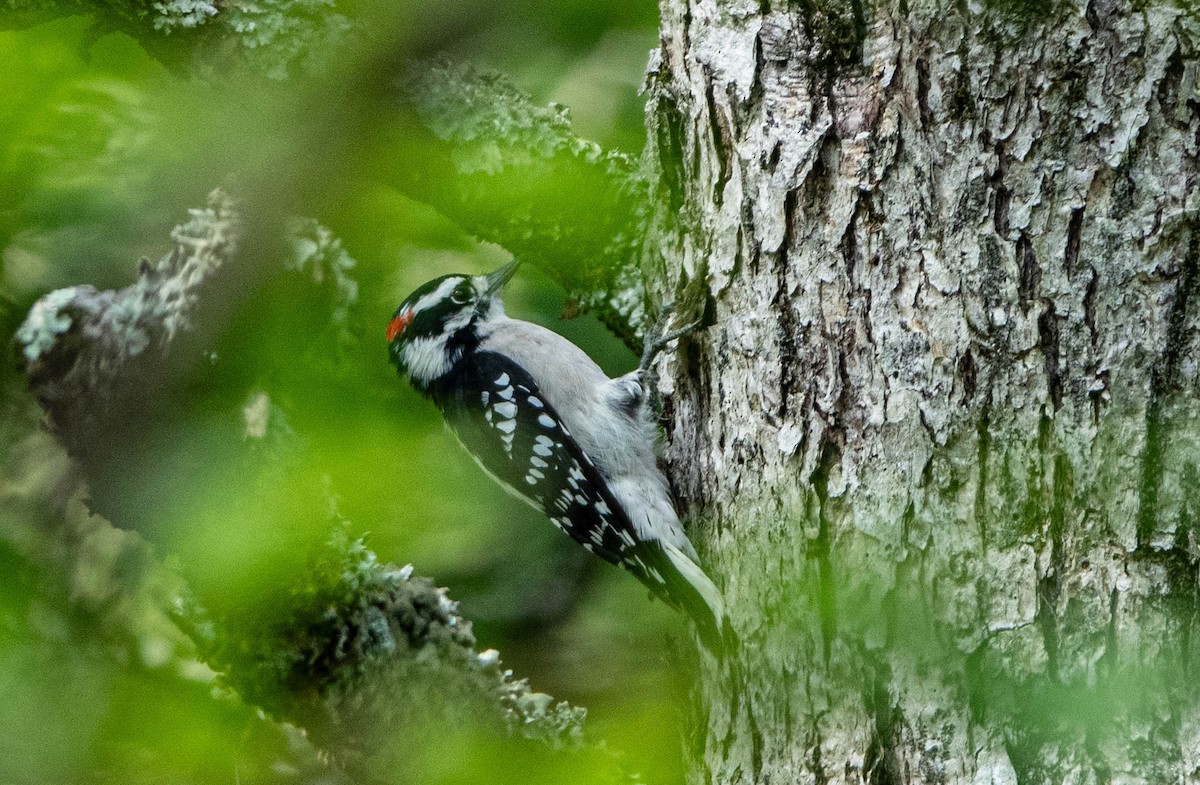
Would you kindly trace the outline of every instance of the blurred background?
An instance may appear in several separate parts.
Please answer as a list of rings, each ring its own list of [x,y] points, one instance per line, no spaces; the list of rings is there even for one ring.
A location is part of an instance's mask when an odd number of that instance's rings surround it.
[[[83,283],[110,290],[131,284],[140,259],[158,260],[172,248],[171,231],[219,185],[240,189],[263,207],[315,219],[337,238],[352,285],[338,319],[316,318],[306,291],[288,276],[273,276],[230,308],[209,367],[197,372],[171,419],[135,444],[113,446],[129,517],[146,523],[153,564],[181,565],[189,577],[271,597],[276,564],[293,562],[321,535],[322,518],[309,508],[328,496],[380,560],[409,565],[447,588],[473,622],[480,648],[499,648],[506,666],[556,698],[588,707],[588,731],[621,752],[622,767],[652,782],[681,781],[680,732],[686,684],[672,649],[686,626],[630,577],[592,559],[536,514],[489,482],[445,429],[435,408],[408,388],[387,361],[383,330],[397,304],[420,283],[448,272],[485,272],[510,260],[504,249],[477,242],[450,219],[390,188],[381,170],[406,164],[378,140],[391,115],[370,106],[379,94],[357,86],[387,82],[395,61],[437,53],[504,72],[536,102],[566,104],[578,135],[636,155],[643,145],[641,82],[649,52],[657,43],[657,10],[650,0],[505,0],[400,5],[361,0],[336,7],[347,23],[341,46],[284,63],[225,66],[186,29],[136,32],[89,13],[0,15],[0,332],[12,337],[35,300],[54,289]],[[175,596],[171,575],[138,559],[120,533],[83,509],[68,535],[51,519],[54,473],[64,470],[43,429],[14,352],[0,370],[3,410],[0,506],[0,782],[240,782],[291,776],[266,764],[286,742],[254,729],[253,712],[212,702],[209,679],[158,604]],[[508,313],[549,326],[580,344],[612,375],[632,369],[636,358],[590,316],[563,320],[565,293],[528,264],[507,291]],[[245,483],[226,434],[263,391],[295,455],[265,490],[261,481]],[[404,781],[478,781],[467,761],[422,763]],[[158,687],[182,674],[195,680],[195,693]],[[136,630],[137,648],[115,645],[114,627]],[[137,586],[137,601],[113,599],[121,582]],[[322,3],[294,3],[310,16],[331,13]],[[586,772],[555,772],[553,781],[584,781]],[[374,39],[356,38],[356,24],[374,28]]]

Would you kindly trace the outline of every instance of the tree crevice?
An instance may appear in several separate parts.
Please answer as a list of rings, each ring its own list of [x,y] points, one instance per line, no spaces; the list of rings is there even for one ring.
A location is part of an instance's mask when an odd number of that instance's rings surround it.
[[[1137,545],[1139,550],[1150,549],[1157,522],[1159,495],[1163,473],[1163,455],[1167,445],[1168,435],[1164,420],[1170,396],[1180,389],[1179,375],[1180,366],[1189,337],[1188,328],[1191,302],[1200,279],[1200,231],[1194,234],[1182,260],[1165,327],[1164,345],[1151,370],[1150,388],[1145,417],[1145,444],[1142,459],[1137,519]]]

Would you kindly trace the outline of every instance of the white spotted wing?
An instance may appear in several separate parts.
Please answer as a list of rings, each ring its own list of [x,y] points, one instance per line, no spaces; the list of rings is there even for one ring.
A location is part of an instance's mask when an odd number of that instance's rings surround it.
[[[451,427],[488,473],[545,514],[558,527],[591,552],[632,572],[665,598],[660,548],[637,542],[627,515],[607,490],[603,477],[527,373],[513,362],[493,352],[475,352],[472,363],[463,363],[457,371],[459,377],[433,393]]]

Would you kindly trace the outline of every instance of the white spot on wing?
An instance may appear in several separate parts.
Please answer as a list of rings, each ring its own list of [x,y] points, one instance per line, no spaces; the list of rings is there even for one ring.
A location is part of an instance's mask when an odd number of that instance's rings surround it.
[[[552,453],[551,449],[547,446],[539,443],[533,446],[533,450],[537,455],[545,457],[549,457]]]
[[[544,405],[542,401],[536,396],[531,395],[528,399],[528,403],[533,407],[538,409],[542,409]]]
[[[498,388],[503,388],[508,387],[510,383],[510,377],[506,372],[502,372],[500,376],[496,378],[494,385]]]
[[[500,390],[497,394],[502,398],[507,401],[511,401],[514,395],[513,388],[510,386]]]
[[[512,434],[516,427],[516,423],[515,419],[506,419],[495,424],[495,427],[506,434]]]
[[[496,412],[506,418],[514,418],[517,412],[517,408],[516,404],[509,401],[507,401],[496,404],[494,408]]]
[[[556,424],[555,420],[546,414],[544,413],[538,416],[538,423],[547,428],[554,428]]]

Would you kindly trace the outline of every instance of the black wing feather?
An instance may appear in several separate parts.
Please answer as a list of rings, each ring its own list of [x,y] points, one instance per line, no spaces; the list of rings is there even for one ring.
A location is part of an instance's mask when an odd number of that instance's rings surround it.
[[[453,430],[489,473],[545,513],[558,527],[591,552],[630,571],[673,605],[664,573],[668,563],[657,543],[640,543],[626,512],[610,493],[601,472],[589,458],[527,372],[511,360],[495,353],[477,350],[469,363],[461,363],[444,386],[431,392]]]

